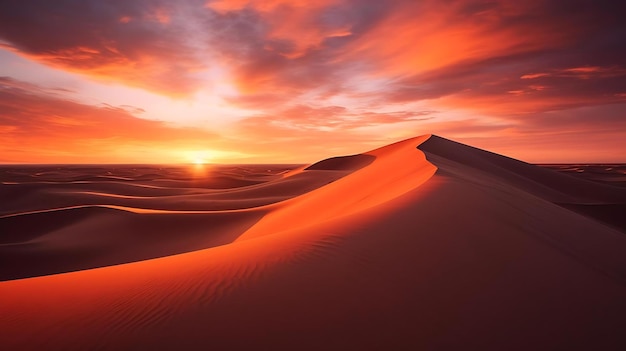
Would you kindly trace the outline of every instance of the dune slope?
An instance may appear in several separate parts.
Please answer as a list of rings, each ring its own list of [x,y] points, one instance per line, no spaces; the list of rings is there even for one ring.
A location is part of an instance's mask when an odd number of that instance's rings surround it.
[[[626,203],[620,192],[567,178],[523,163],[427,134],[362,154],[367,157],[351,157],[322,163],[324,169],[298,171],[274,181],[279,185],[294,176],[317,178],[333,174],[331,178],[299,192],[276,195],[277,200],[233,213],[255,213],[245,225],[222,232],[219,244],[170,256],[87,270],[0,282],[0,349],[204,349],[457,350],[461,349],[500,350],[620,350],[626,348],[626,337],[622,329],[626,322],[626,240],[625,234],[593,219],[568,210],[554,202],[587,203]],[[112,228],[95,234],[103,241],[142,250],[122,237],[103,238],[114,234]],[[201,219],[179,230],[185,232],[210,225]],[[125,233],[140,236],[143,225]],[[69,240],[41,241],[43,251],[48,243],[63,243]],[[245,200],[245,187],[236,192]]]

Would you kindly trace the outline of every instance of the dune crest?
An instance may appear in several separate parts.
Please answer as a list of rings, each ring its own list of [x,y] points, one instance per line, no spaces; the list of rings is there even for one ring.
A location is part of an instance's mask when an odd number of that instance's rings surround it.
[[[37,214],[46,226],[29,225],[19,211],[43,210],[23,199],[16,214],[0,219],[0,225],[12,230],[0,246],[0,259],[9,260],[6,272],[18,272],[32,262],[57,262],[60,273],[0,282],[0,348],[64,350],[99,349],[215,349],[334,350],[445,350],[476,349],[485,350],[626,349],[626,312],[626,235],[610,225],[564,208],[562,203],[626,204],[623,190],[583,181],[435,136],[424,135],[354,156],[333,158],[236,188],[159,190],[152,206],[129,206],[149,203],[109,196],[107,205],[168,209],[172,213],[135,213],[108,208],[82,207],[74,211],[50,211]],[[83,185],[53,186],[64,191],[47,193],[54,207],[71,201],[70,190],[98,192]],[[41,195],[41,188],[17,186],[12,191]],[[212,213],[174,213],[178,210],[204,210]],[[20,233],[18,228],[29,226],[40,232]],[[192,198],[200,208],[188,207]]]

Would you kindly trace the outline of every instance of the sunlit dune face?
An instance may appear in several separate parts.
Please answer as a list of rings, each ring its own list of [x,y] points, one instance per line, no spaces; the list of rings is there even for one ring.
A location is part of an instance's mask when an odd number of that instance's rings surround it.
[[[208,168],[207,170],[206,163],[202,160],[198,160],[193,162],[193,164],[190,169],[190,172],[193,178],[199,179],[200,178],[206,178],[207,176]]]

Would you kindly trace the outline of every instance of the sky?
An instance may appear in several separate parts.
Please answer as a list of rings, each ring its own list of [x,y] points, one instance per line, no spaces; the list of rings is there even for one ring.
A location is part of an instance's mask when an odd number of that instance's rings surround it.
[[[626,162],[626,25],[622,0],[384,0],[179,0],[5,0],[0,3],[0,163],[308,163],[333,156],[358,153],[421,134],[434,134],[533,163],[601,163]]]

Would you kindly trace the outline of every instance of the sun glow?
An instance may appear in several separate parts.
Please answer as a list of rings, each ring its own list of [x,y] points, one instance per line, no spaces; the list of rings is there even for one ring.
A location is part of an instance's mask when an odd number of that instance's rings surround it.
[[[210,163],[214,155],[210,152],[206,150],[200,151],[190,151],[185,153],[185,158],[188,164],[190,162],[190,171],[194,179],[195,178],[204,178],[208,176],[209,168],[207,165]]]
[[[180,161],[177,162],[198,166],[203,166],[211,164],[234,163],[243,163],[255,155],[233,151],[227,151],[216,149],[186,149],[182,148],[180,149],[175,149],[168,152]]]
[[[187,161],[197,166],[202,166],[208,163],[210,163],[213,158],[213,153],[207,150],[202,150],[198,151],[193,151],[189,152],[186,156]]]
[[[206,162],[207,161],[201,158],[197,158],[193,160],[193,163],[198,166],[204,165]]]

